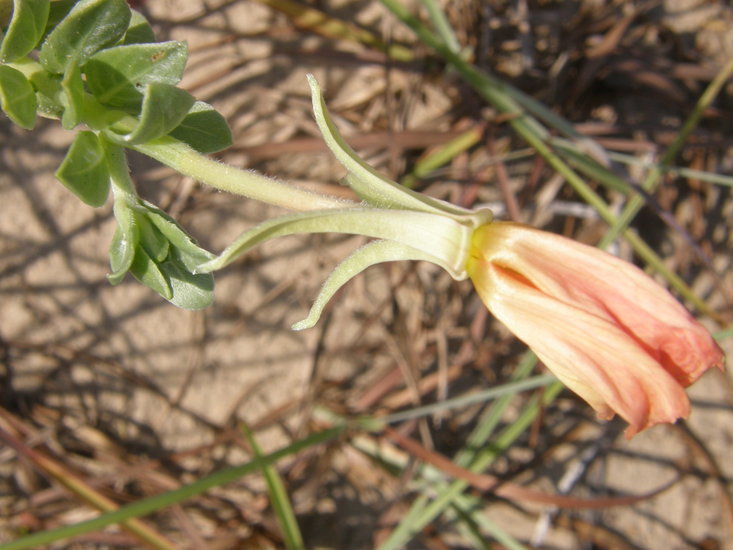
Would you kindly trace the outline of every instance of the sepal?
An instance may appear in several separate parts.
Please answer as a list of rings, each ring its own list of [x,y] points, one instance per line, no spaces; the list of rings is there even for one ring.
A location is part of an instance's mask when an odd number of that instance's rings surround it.
[[[316,325],[326,305],[337,291],[348,282],[363,271],[376,264],[395,261],[416,261],[420,260],[436,263],[436,258],[423,252],[402,244],[378,239],[358,249],[336,266],[324,283],[306,318],[292,325],[292,330],[298,331],[310,328]]]
[[[208,272],[220,269],[263,242],[278,237],[297,234],[333,232],[360,235],[400,243],[430,256],[433,262],[442,266],[458,281],[467,278],[465,267],[472,228],[457,222],[449,217],[413,211],[370,208],[347,208],[299,213],[268,220],[241,235],[214,260],[200,266],[197,271]]]
[[[327,109],[319,86],[314,76],[309,74],[307,76],[311,91],[315,119],[327,145],[337,159],[348,171],[346,182],[362,200],[371,205],[380,208],[411,210],[442,215],[462,219],[473,214],[471,210],[465,209],[411,190],[383,176],[357,156],[338,131]]]

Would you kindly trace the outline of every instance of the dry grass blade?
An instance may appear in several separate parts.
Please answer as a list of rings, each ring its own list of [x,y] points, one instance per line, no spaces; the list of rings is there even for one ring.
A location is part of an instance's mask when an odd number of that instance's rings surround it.
[[[47,475],[66,488],[80,500],[102,512],[110,512],[118,509],[117,504],[94,489],[80,477],[76,475],[59,461],[44,452],[31,448],[20,439],[21,434],[13,428],[21,422],[14,418],[8,411],[0,408],[0,438],[11,448],[30,462],[33,466]],[[142,544],[149,548],[161,550],[174,550],[179,547],[138,519],[128,519],[119,524],[132,535]]]

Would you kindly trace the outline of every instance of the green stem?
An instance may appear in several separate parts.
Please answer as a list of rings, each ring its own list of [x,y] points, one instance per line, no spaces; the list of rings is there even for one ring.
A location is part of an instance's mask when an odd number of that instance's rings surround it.
[[[219,162],[196,151],[184,143],[169,136],[164,137],[142,144],[130,145],[110,131],[102,133],[105,138],[121,147],[128,147],[151,157],[185,175],[218,189],[236,194],[294,211],[302,211],[349,207],[357,203],[317,193],[293,186],[277,180],[266,177],[254,171],[243,170]],[[34,61],[26,61],[12,65],[29,77],[38,72],[45,74],[39,64]],[[105,127],[109,125],[102,120],[109,114],[103,110],[94,117],[95,122],[87,121],[90,127]],[[60,91],[60,83],[48,80],[46,94],[55,97]],[[119,125],[135,125],[129,120],[116,120]],[[89,105],[93,105],[97,102],[90,95],[85,102]],[[96,112],[91,107],[89,115]]]
[[[67,469],[65,465],[17,440],[10,434],[0,429],[0,438],[18,453],[23,456],[38,469],[63,486],[82,501],[89,505],[94,507],[103,512],[109,512],[117,509],[116,503],[95,490]],[[121,526],[127,530],[150,548],[160,550],[175,550],[176,546],[161,535],[136,518],[131,518],[120,522]]]
[[[433,414],[437,412],[459,407],[466,407],[473,404],[486,402],[506,395],[513,397],[518,393],[545,386],[556,382],[556,378],[548,373],[523,380],[508,383],[482,391],[468,394],[427,405],[413,408],[395,413],[382,418],[369,418],[370,426],[375,430],[388,423],[396,423]],[[488,439],[483,437],[482,441]]]
[[[129,173],[129,169],[125,155],[122,147],[106,139],[103,134],[99,137],[106,152],[107,163],[110,174],[110,179],[114,196],[124,195],[134,200],[137,196],[132,179]]]
[[[421,0],[421,3],[426,10],[433,25],[444,43],[454,52],[460,53],[460,45],[451,26],[440,5],[434,0]]]
[[[169,137],[164,137],[147,143],[131,146],[135,150],[153,158],[183,174],[215,188],[295,211],[317,210],[355,206],[357,203],[317,193],[290,185],[264,176],[256,172],[241,169],[221,163],[197,152],[184,143]]]

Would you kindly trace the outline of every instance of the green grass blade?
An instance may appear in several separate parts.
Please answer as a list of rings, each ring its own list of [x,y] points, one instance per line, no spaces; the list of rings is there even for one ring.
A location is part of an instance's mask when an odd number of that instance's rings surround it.
[[[454,52],[460,53],[460,45],[452,28],[439,4],[434,0],[421,0],[422,5],[426,10],[431,21],[438,34],[444,43]]]
[[[726,175],[672,165],[663,166],[659,163],[655,162],[649,162],[627,154],[611,151],[608,154],[610,159],[617,162],[629,165],[633,165],[649,169],[657,168],[663,172],[673,174],[686,179],[694,179],[724,186],[733,187],[733,177]]]
[[[388,423],[393,423],[426,416],[442,411],[460,407],[464,407],[500,398],[511,398],[518,393],[549,385],[557,379],[551,375],[540,375],[524,380],[517,380],[479,392],[471,393],[431,404],[395,413],[384,418],[373,420]]]
[[[403,547],[419,532],[441,514],[446,512],[457,500],[461,504],[467,496],[463,494],[470,485],[464,480],[454,480],[437,493],[436,497],[427,503],[427,497],[423,496],[418,499],[419,509],[411,510],[379,548],[379,550],[396,550]],[[540,404],[549,404],[559,393],[564,387],[558,382],[546,388],[540,398],[536,396],[529,401],[516,421],[507,427],[489,444],[485,441],[483,446],[476,451],[475,457],[469,468],[472,472],[480,472],[487,468],[492,462],[514,443],[519,436],[527,429],[540,409]],[[469,507],[480,514],[480,506],[475,502],[471,502]],[[495,415],[491,415],[485,422],[492,422]],[[440,488],[430,487],[434,491]]]
[[[272,507],[282,531],[286,549],[291,550],[301,550],[305,548],[302,536],[284,484],[277,470],[270,462],[262,465],[262,472],[266,482]],[[248,426],[243,426],[243,432],[252,448],[254,454],[257,459],[266,458]]]
[[[395,550],[400,548],[460,497],[468,486],[467,482],[460,480],[456,480],[449,484],[444,484],[442,489],[432,501],[424,494],[415,501],[408,513],[378,550]],[[472,434],[468,437],[465,449],[455,457],[455,463],[462,467],[469,467],[473,471],[481,471],[475,468],[479,449],[486,448],[490,438],[512,400],[515,394],[506,394],[499,398],[488,411]],[[519,382],[527,377],[536,364],[536,359],[533,353],[527,352],[512,376],[512,382]]]
[[[369,31],[352,23],[333,17],[325,12],[293,0],[254,0],[257,2],[268,6],[285,14],[295,26],[332,39],[362,44],[377,51],[382,52],[395,61],[411,61],[414,57],[414,53],[411,49],[401,45],[385,43],[376,35]]]
[[[479,549],[485,549],[490,550],[493,546],[487,543],[484,533],[489,533],[491,537],[506,548],[512,550],[526,550],[526,547],[503,529],[489,519],[481,511],[477,511],[475,507],[467,507],[462,503],[454,503],[452,507],[458,517],[464,524],[469,536],[473,542],[473,547]]]
[[[471,148],[481,140],[483,133],[483,129],[477,126],[470,129],[436,149],[436,150],[417,161],[411,173],[403,177],[400,182],[404,187],[413,188],[419,180],[438,168],[446,164],[461,153]]]
[[[486,446],[510,404],[514,396],[507,394],[498,399],[486,413],[477,426],[467,439],[465,448],[455,456],[454,462],[461,467],[470,467],[476,458],[478,450]],[[512,375],[511,382],[518,383],[525,380],[537,364],[537,359],[533,352],[528,351],[524,355]]]

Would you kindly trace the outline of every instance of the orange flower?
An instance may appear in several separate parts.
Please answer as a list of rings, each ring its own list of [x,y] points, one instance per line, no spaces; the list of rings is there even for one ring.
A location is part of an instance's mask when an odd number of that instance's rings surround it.
[[[636,267],[600,250],[563,237],[514,223],[496,222],[481,226],[474,232],[467,270],[482,300],[491,312],[534,351],[542,362],[567,386],[588,402],[603,419],[610,419],[616,412],[628,422],[627,437],[655,424],[674,421],[689,414],[689,401],[684,390],[712,366],[723,368],[724,355],[707,330],[661,286]]]

